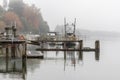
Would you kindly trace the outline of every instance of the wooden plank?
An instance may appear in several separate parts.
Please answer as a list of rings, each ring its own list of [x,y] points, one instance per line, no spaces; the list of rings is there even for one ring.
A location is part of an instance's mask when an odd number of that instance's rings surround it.
[[[43,49],[39,48],[35,50],[38,51],[95,51],[95,49],[90,48],[92,49],[80,49],[82,50],[78,49],[73,49],[75,48],[71,49],[67,48],[68,49],[47,49],[43,48],[45,49]]]
[[[20,70],[13,70],[15,71],[11,70],[7,70],[9,71],[4,70],[0,70],[0,73],[10,73],[15,72],[22,73],[24,71]]]
[[[0,40],[0,44],[12,44],[15,43],[13,44],[17,43],[15,44],[25,43],[27,41],[23,40]]]
[[[31,42],[80,42],[82,40],[45,40],[33,41],[31,39]],[[30,40],[29,39],[29,41],[30,41]]]

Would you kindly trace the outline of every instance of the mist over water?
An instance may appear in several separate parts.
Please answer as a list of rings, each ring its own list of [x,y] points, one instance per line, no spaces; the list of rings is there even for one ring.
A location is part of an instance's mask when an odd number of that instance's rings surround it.
[[[100,43],[100,60],[98,61],[95,60],[95,53],[93,52],[83,52],[83,61],[78,60],[77,56],[77,53],[78,52],[71,52],[76,54],[75,56],[74,56],[67,55],[67,60],[65,61],[63,56],[63,52],[58,52],[58,54],[55,53],[57,52],[45,52],[45,59],[42,60],[38,59],[28,59],[27,62],[27,72],[25,80],[41,80],[39,79],[46,80],[81,80],[79,79],[84,80],[119,80],[120,78],[119,73],[120,75],[120,69],[119,71],[120,66],[120,62],[119,64],[120,59],[119,56],[120,58],[119,50],[120,44],[119,40],[101,40]],[[15,73],[0,73],[0,79],[3,80],[23,80],[21,74]],[[94,40],[88,40],[84,41],[84,46],[87,46],[94,47]],[[2,64],[3,64],[2,60],[1,59],[0,63],[2,62]],[[73,57],[74,57],[76,58],[74,59]]]
[[[47,52],[45,51],[44,55],[44,59],[27,59],[27,63],[21,63],[21,59],[15,60],[9,60],[9,67],[8,67],[10,71],[6,72],[6,66],[5,60],[4,58],[0,58],[0,80],[120,80],[120,40],[119,36],[114,37],[117,34],[112,34],[115,32],[120,32],[120,22],[119,24],[120,18],[120,13],[119,9],[120,5],[119,6],[120,2],[119,0],[102,0],[98,1],[94,0],[84,0],[79,2],[78,0],[59,0],[58,2],[55,0],[45,0],[45,2],[42,0],[31,0],[23,0],[27,3],[30,4],[35,3],[36,6],[40,8],[42,14],[44,19],[47,21],[51,29],[54,30],[57,24],[59,25],[63,25],[64,23],[63,19],[65,17],[69,20],[76,18],[77,20],[77,28],[84,29],[86,29],[82,32],[85,33],[85,30],[88,29],[87,33],[82,35],[82,36],[84,47],[90,47],[94,48],[95,46],[95,40],[99,40],[100,42],[100,60],[98,61],[95,60],[95,53],[93,52],[83,52],[83,60],[78,60],[78,56],[77,52],[68,52],[66,61],[65,59],[64,61],[64,52]],[[97,33],[97,30],[104,30],[104,32],[109,31],[114,31],[108,36],[109,33],[104,33],[107,34],[106,36],[103,36],[102,32]],[[23,68],[22,64],[27,64]],[[93,30],[96,32],[92,32],[88,30]],[[80,33],[79,35],[81,35],[81,31],[79,29]],[[18,68],[18,72],[14,72],[17,70]],[[2,3],[1,0],[0,0],[0,4]],[[32,48],[33,49],[37,47]]]

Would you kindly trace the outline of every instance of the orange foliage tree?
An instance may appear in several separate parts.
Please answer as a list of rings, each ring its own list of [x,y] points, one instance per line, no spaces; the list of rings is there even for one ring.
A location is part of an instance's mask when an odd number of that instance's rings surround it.
[[[16,26],[19,30],[23,28],[22,22],[21,21],[18,15],[15,13],[11,11],[7,11],[4,15],[3,17],[4,21],[6,24],[7,25],[13,25],[11,24],[16,23]]]
[[[30,23],[31,23],[32,26],[36,28],[39,28],[40,24],[40,19],[39,14],[40,16],[40,10],[35,7],[35,5],[30,6],[26,5],[24,9],[23,14],[24,18],[26,18],[26,20]]]

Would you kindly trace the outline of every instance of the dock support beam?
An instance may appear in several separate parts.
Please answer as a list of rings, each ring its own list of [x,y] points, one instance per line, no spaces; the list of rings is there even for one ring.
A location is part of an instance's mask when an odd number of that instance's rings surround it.
[[[66,60],[66,51],[64,51],[64,60]],[[66,49],[68,49],[66,47],[66,43],[64,42],[63,48]]]
[[[23,73],[26,73],[26,69],[27,71],[26,67],[28,65],[26,65],[27,53],[26,54],[27,49],[27,45],[28,44],[24,43],[23,44],[24,49],[23,47],[22,59],[22,65]]]
[[[8,71],[9,59],[9,49],[7,45],[6,50],[6,71]]]
[[[79,55],[79,60],[83,60],[83,51],[81,51],[83,47],[83,40],[80,40],[79,43],[79,50],[80,48]]]
[[[13,44],[11,46],[11,55],[14,60],[16,56],[15,57],[16,52],[15,54],[16,46],[17,45]]]
[[[95,40],[95,59],[98,60],[99,60],[100,52],[100,43],[98,39],[96,42]]]

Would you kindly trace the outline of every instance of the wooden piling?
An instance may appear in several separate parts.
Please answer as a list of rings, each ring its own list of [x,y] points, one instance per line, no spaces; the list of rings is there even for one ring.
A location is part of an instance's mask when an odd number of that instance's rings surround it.
[[[41,49],[45,48],[44,47],[44,42],[42,40],[41,45]],[[43,53],[44,53],[44,51],[40,51]]]
[[[26,63],[27,59],[27,44],[25,43],[24,42],[25,46],[25,59],[24,64],[25,72],[27,72],[27,67]]]
[[[63,48],[66,49],[67,49],[66,46],[66,42],[64,42]],[[64,60],[66,60],[66,51],[64,51]]]
[[[66,60],[66,51],[64,51],[64,60]]]
[[[15,58],[15,51],[16,49],[15,44],[12,44],[11,47],[11,54],[12,58]]]
[[[23,74],[25,74],[27,70],[26,68],[27,64],[26,66],[27,53],[26,54],[27,48],[27,44],[26,43],[22,43],[23,48],[22,57],[22,64]],[[23,75],[23,79],[25,76],[26,75]]]
[[[6,71],[8,71],[9,59],[9,50],[7,46],[6,48]]]
[[[27,56],[26,49],[27,51],[27,44],[26,43],[22,43],[23,48],[22,55],[23,58],[21,58],[26,60]]]
[[[23,75],[22,76],[24,80],[26,79],[26,76],[25,75],[27,71],[26,70],[26,62],[23,58],[22,65],[22,71]]]
[[[79,55],[79,60],[83,60],[83,50],[82,52],[83,44],[83,40],[80,40],[79,43],[79,50],[80,48]]]
[[[99,60],[100,54],[100,43],[98,39],[96,42],[95,40],[95,59],[98,60]]]

